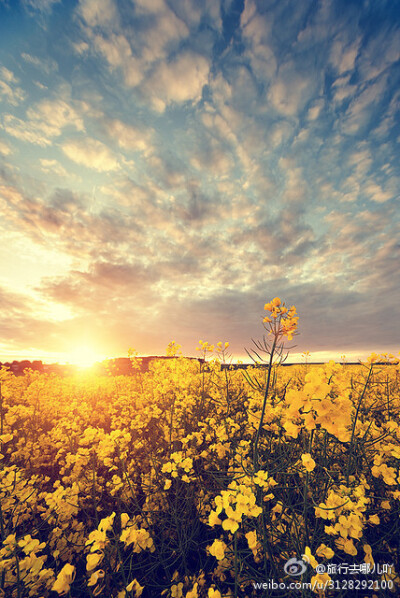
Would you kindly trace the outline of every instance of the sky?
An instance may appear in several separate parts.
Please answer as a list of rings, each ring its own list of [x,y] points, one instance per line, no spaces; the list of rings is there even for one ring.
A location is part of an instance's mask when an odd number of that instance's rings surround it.
[[[400,3],[390,0],[47,0],[0,0],[0,359],[42,359],[46,362],[124,356],[132,346],[141,354],[163,354],[171,339],[182,345],[184,355],[195,355],[199,340],[229,342],[233,358],[242,358],[263,335],[264,303],[277,296],[299,311],[299,334],[291,345],[293,361],[308,350],[313,361],[341,358],[364,359],[373,351],[398,353],[400,346],[399,210],[400,78]]]

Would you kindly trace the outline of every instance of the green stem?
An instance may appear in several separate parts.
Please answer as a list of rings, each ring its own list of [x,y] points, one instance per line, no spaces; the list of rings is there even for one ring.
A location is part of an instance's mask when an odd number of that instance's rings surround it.
[[[308,499],[309,477],[309,473],[310,472],[306,471],[304,486],[303,509],[303,516],[305,532],[305,540],[307,547],[309,544],[309,530],[307,513],[308,509]],[[310,436],[308,451],[311,456],[312,445],[313,441],[314,430],[312,430]]]
[[[235,579],[235,583],[234,598],[238,598],[238,561],[237,540],[237,535],[235,532],[234,537],[234,563]]]
[[[351,436],[350,445],[349,457],[347,465],[346,474],[347,486],[349,482],[350,468],[352,461],[354,445],[354,440],[356,425],[358,419],[359,413],[363,399],[371,377],[373,369],[373,364],[371,363],[366,381],[362,392],[359,398],[353,423]]]
[[[97,509],[96,494],[96,471],[94,457],[93,457],[92,461],[93,465],[92,472],[92,497],[94,513],[94,517],[96,525],[96,527],[98,526],[99,522]]]
[[[253,454],[253,458],[254,470],[255,472],[259,471],[259,465],[258,460],[259,456],[258,447],[259,439],[264,419],[266,408],[267,400],[269,392],[270,383],[273,364],[273,358],[276,346],[277,340],[277,336],[275,335],[272,347],[271,349],[269,362],[268,367],[268,374],[264,396],[262,410],[258,429],[256,435],[254,443]]]
[[[16,565],[17,583],[17,598],[22,598],[21,589],[21,587],[20,582],[21,584],[20,573],[19,562],[17,554],[15,554]]]

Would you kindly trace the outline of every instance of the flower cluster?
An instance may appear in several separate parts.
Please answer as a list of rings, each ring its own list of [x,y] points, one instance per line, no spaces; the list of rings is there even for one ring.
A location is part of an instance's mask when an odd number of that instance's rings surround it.
[[[324,367],[317,367],[305,375],[305,384],[300,388],[295,387],[288,389],[287,398],[286,420],[284,426],[288,435],[296,439],[303,425],[307,430],[323,429],[343,442],[349,441],[351,434],[351,427],[355,409],[354,405],[350,398],[350,390],[348,380],[332,361]],[[337,375],[333,376],[335,371]]]
[[[273,300],[265,304],[264,310],[270,312],[270,315],[264,317],[263,322],[267,324],[271,324],[274,331],[276,331],[278,325],[281,336],[286,336],[288,340],[292,340],[293,336],[296,332],[298,324],[298,317],[296,314],[296,309],[294,305],[289,308],[286,307],[284,302],[282,303],[280,297],[275,297]]]
[[[223,529],[232,533],[237,531],[244,517],[257,517],[261,514],[262,510],[260,506],[256,505],[256,496],[250,486],[244,483],[238,483],[234,481],[229,485],[227,490],[216,496],[214,500],[216,508],[210,512],[209,519],[209,525],[214,526],[221,523]],[[220,515],[225,514],[225,518],[221,520]]]

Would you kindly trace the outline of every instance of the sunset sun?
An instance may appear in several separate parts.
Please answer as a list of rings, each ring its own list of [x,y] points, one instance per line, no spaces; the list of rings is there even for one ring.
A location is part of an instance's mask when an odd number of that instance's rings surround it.
[[[104,356],[100,355],[94,348],[88,345],[78,345],[69,352],[65,354],[65,358],[66,362],[72,365],[83,367],[87,368],[93,366],[95,363],[103,360]]]

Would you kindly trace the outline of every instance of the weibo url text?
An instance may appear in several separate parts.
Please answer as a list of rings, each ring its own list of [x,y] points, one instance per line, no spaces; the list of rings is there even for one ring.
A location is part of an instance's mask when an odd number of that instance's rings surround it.
[[[316,580],[313,582],[304,582],[300,581],[287,583],[283,582],[277,582],[273,580],[268,580],[264,582],[253,582],[254,589],[264,590],[268,589],[279,590],[300,590],[307,589],[324,591],[328,589],[341,590],[371,590],[394,589],[394,584],[393,580],[381,580],[365,579],[361,580],[347,579],[338,579],[334,580],[330,579],[323,582]]]

